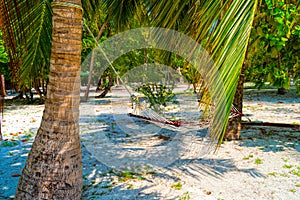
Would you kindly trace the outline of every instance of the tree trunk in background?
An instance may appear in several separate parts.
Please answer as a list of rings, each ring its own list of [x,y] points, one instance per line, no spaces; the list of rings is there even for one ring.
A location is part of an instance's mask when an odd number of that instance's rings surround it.
[[[277,94],[281,95],[285,95],[287,92],[288,91],[284,88],[278,88]]]
[[[79,200],[81,196],[82,184],[82,159],[80,146],[79,133],[80,72],[81,56],[82,18],[81,0],[72,0],[70,4],[63,0],[54,0],[52,5],[53,11],[53,32],[52,51],[50,63],[50,77],[45,108],[41,124],[31,150],[28,157],[19,182],[15,199],[27,200],[38,199],[66,199]]]
[[[95,58],[94,59],[95,54],[95,50],[93,49],[91,53],[90,69],[89,71],[88,80],[85,93],[84,98],[83,97],[82,101],[87,101],[88,99],[90,87],[92,78],[92,74],[93,74]],[[98,41],[101,37],[106,26],[107,26],[109,18],[109,15],[107,15],[107,16],[104,23],[102,25],[96,38],[96,41]],[[99,48],[98,47],[97,43],[95,48]]]
[[[94,62],[95,50],[92,50],[91,55],[90,67],[89,72],[88,79],[85,92],[84,96],[81,100],[84,102],[86,102],[88,99],[90,87],[92,79],[93,72],[94,68]]]
[[[224,140],[236,140],[240,139],[241,121],[241,116],[235,116],[237,117],[230,118],[228,123],[226,132],[224,136]],[[244,72],[246,68],[246,62],[245,60],[241,70],[241,74],[240,74],[236,91],[234,98],[233,104],[238,110],[238,111],[242,113],[243,101],[243,89],[244,79],[245,77]]]
[[[107,94],[110,90],[111,92],[111,87],[113,86],[114,82],[114,71],[110,69],[109,72],[110,70],[108,78],[108,84],[104,89],[104,91],[99,95],[94,97],[97,98],[104,98]]]

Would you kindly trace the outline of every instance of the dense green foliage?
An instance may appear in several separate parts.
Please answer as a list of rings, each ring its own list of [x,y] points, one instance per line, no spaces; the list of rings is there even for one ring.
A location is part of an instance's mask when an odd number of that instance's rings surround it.
[[[5,48],[4,43],[2,36],[2,32],[0,29],[0,72],[4,75],[6,82],[10,82],[11,80],[11,78],[9,66],[9,58]]]
[[[0,22],[1,28],[6,35],[6,43],[7,51],[10,56],[11,78],[15,89],[20,93],[20,97],[23,97],[23,93],[31,92],[32,87],[40,95],[41,99],[46,98],[47,86],[49,78],[50,62],[52,38],[52,8],[51,6],[52,0],[25,0],[8,1],[4,0],[0,4],[1,13],[4,14],[0,16],[1,24]],[[100,0],[87,0],[83,2],[84,17],[92,21],[99,12],[101,5]]]
[[[1,28],[6,35],[5,40],[8,54],[10,58],[11,74],[11,78],[14,87],[23,97],[22,93],[30,92],[32,97],[31,89],[34,88],[41,98],[45,97],[49,71],[51,49],[52,17],[51,0],[47,0],[45,1],[29,1],[25,3],[24,1],[5,2],[1,1],[1,11],[3,15],[1,19]],[[9,5],[11,6],[4,6],[4,4]],[[13,15],[10,17],[7,15]]]
[[[264,0],[258,7],[251,34],[251,44],[248,49],[248,56],[247,58],[248,68],[246,72],[246,79],[255,83],[258,88],[262,88],[267,82],[278,88],[282,88],[289,89],[291,80],[292,79],[297,88],[297,92],[300,93],[300,85],[299,81],[300,75],[300,63],[299,59],[300,51],[300,6],[298,1],[288,0],[284,1],[274,0]]]
[[[0,63],[8,63],[9,59],[5,49],[4,42],[2,38],[2,32],[0,29]]]

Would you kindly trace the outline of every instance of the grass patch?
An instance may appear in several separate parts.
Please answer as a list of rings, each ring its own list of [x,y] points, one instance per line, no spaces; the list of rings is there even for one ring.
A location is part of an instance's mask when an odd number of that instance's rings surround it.
[[[107,189],[112,189],[112,185],[108,184],[109,185],[105,185],[101,186],[102,188]]]
[[[274,176],[274,177],[278,174],[275,172],[271,172],[267,174],[270,176]]]
[[[93,190],[92,195],[97,196],[99,195],[98,191],[94,191]]]
[[[14,156],[14,153],[13,152],[9,152],[9,156]]]
[[[106,176],[110,174],[113,174],[117,176],[119,181],[124,182],[128,181],[129,180],[146,180],[145,176],[148,175],[156,175],[156,172],[152,171],[150,171],[151,169],[150,167],[147,167],[143,168],[139,168],[137,169],[138,171],[135,170],[131,171],[124,169],[124,171],[118,171],[111,169],[113,170],[110,170],[106,173],[101,174],[101,176]]]
[[[263,162],[260,158],[256,158],[254,163],[257,164],[263,164]]]
[[[179,200],[190,200],[190,193],[189,192],[185,192],[182,196],[179,197]]]
[[[6,140],[8,141],[2,141],[1,143],[1,147],[13,147],[18,145],[18,142],[16,141],[12,141]]]
[[[108,193],[104,191],[100,191],[102,192],[99,192],[99,196],[107,194]]]
[[[288,174],[282,173],[281,172],[280,176],[288,178],[290,177]]]
[[[126,171],[124,172],[120,172],[116,174],[120,179],[122,182],[125,182],[129,180],[137,179],[138,174],[134,172]]]
[[[129,171],[117,172],[113,171],[110,173],[112,173],[119,177],[119,179],[121,182],[125,182],[129,180],[145,180],[147,179],[143,176],[151,173],[145,173],[135,172]]]
[[[289,172],[292,173],[292,174],[300,177],[300,171],[299,167],[297,169],[293,169],[293,170]]]
[[[133,184],[129,183],[127,185],[127,189],[129,190],[133,190],[134,188]]]
[[[248,159],[253,158],[253,154],[249,154],[248,156],[243,158],[243,160],[250,160]]]
[[[283,168],[287,168],[288,169],[292,168],[292,165],[287,165],[286,163],[283,167]]]
[[[172,183],[171,188],[173,188],[177,190],[181,190],[182,188],[182,184],[179,182],[177,182],[173,184]]]
[[[24,138],[29,140],[33,135],[34,134],[31,130],[25,134]]]

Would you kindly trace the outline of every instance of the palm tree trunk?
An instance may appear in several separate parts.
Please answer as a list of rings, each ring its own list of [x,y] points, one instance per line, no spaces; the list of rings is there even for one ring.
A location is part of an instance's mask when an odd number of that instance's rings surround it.
[[[227,140],[236,140],[240,139],[241,121],[241,116],[235,116],[237,117],[230,118],[228,123],[226,133],[225,131],[224,139]],[[238,111],[242,113],[243,103],[243,89],[244,79],[245,77],[244,72],[246,68],[246,61],[244,61],[238,81],[237,88],[235,94],[233,103],[234,105],[238,110]]]
[[[36,199],[80,199],[82,187],[82,171],[80,142],[79,137],[79,133],[80,71],[81,53],[82,17],[81,0],[73,0],[72,3],[67,3],[67,0],[54,0],[52,5],[53,11],[53,33],[52,50],[50,63],[50,77],[45,108],[41,124],[31,150],[28,157],[19,182],[15,199],[29,200]]]

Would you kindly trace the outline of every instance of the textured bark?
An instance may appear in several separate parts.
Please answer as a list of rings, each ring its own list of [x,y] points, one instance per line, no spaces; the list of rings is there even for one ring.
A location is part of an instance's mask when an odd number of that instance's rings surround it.
[[[224,136],[224,140],[236,140],[240,139],[241,121],[241,116],[237,116],[237,117],[230,118],[228,123],[226,132]],[[239,78],[237,88],[235,94],[233,103],[236,108],[241,112],[242,112],[243,102],[243,89],[244,77],[245,77],[244,73],[246,65],[245,62],[242,67],[241,73]]]
[[[41,124],[31,150],[28,157],[19,182],[15,199],[29,200],[36,199],[80,199],[82,187],[82,172],[81,153],[79,135],[79,129],[80,75],[82,20],[82,9],[73,7],[68,4],[62,5],[53,4],[53,34],[52,51],[50,65],[50,77],[45,108]],[[77,5],[82,5],[80,0],[67,1]],[[55,2],[64,2],[64,0],[54,1]]]

